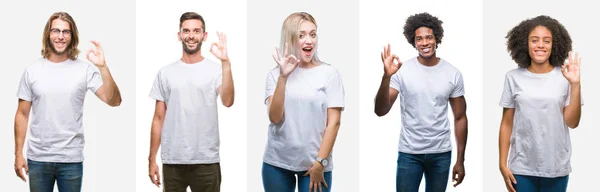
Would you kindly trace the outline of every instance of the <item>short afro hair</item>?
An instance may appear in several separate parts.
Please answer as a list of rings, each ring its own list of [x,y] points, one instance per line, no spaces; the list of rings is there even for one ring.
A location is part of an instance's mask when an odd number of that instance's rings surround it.
[[[442,24],[443,22],[437,18],[425,12],[426,13],[421,13],[413,15],[407,18],[406,23],[404,26],[404,31],[403,33],[407,40],[412,46],[416,48],[415,41],[415,33],[418,28],[422,27],[426,27],[432,29],[434,36],[436,40],[436,45],[441,44],[444,30],[443,31]]]
[[[549,61],[552,66],[561,66],[568,56],[568,54],[572,49],[572,41],[567,31],[563,25],[556,20],[548,16],[541,15],[534,18],[525,20],[520,23],[508,32],[506,37],[507,41],[507,50],[510,54],[513,60],[521,67],[527,67],[531,65],[531,58],[529,54],[529,34],[538,26],[546,27],[552,33],[552,45],[551,54],[549,58]]]

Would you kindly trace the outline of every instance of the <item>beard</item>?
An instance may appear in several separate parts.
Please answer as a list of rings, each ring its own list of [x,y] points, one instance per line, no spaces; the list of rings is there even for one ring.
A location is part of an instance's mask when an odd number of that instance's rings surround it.
[[[53,44],[52,42],[50,47],[53,54],[58,55],[62,55],[66,54],[67,50],[69,49],[70,45],[66,46],[64,50],[62,51],[58,51],[55,47],[54,42]]]
[[[182,41],[183,50],[187,53],[190,54],[194,54],[198,52],[201,49],[202,43],[203,42],[197,39],[193,39],[189,38],[184,41]],[[192,40],[196,40],[198,44],[195,49],[190,49],[186,46],[186,42],[190,41]]]

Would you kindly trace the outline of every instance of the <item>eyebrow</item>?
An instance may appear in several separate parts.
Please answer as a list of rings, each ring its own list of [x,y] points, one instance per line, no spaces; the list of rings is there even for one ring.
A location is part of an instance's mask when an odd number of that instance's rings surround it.
[[[306,33],[306,31],[302,30],[299,31],[302,33]],[[311,30],[310,33],[315,32],[317,31],[315,30]]]
[[[529,39],[536,38],[540,38],[539,36],[533,36],[529,37]],[[545,36],[541,38],[547,38],[553,39],[552,38],[551,36],[550,36]]]
[[[201,28],[190,28],[192,29],[188,28],[182,28],[182,30],[201,30]]]

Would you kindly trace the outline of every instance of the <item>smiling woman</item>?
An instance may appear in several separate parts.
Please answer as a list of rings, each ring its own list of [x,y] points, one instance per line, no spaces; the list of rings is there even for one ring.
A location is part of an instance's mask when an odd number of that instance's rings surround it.
[[[580,73],[579,67],[580,63],[577,53],[570,53],[572,46],[571,38],[563,25],[553,18],[543,15],[522,22],[511,30],[506,37],[508,40],[507,47],[513,59],[520,67],[508,72],[505,77],[504,91],[499,104],[504,108],[500,127],[499,144],[500,169],[505,181],[506,188],[510,191],[538,191],[546,189],[553,189],[557,191],[566,191],[570,172],[571,144],[568,126],[575,129],[579,124],[583,102],[581,98]],[[564,62],[568,55],[568,62]]]

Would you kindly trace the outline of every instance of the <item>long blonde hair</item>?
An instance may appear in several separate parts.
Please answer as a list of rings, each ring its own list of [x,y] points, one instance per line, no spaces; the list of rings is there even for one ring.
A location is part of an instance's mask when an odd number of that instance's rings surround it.
[[[285,44],[288,43],[288,52],[292,55],[299,57],[296,47],[298,47],[299,41],[299,31],[301,23],[306,21],[311,22],[317,27],[317,24],[314,18],[309,14],[305,12],[298,12],[290,14],[284,21],[281,31],[281,38],[279,48],[281,54],[283,54],[285,48]],[[317,55],[316,49],[312,59],[319,64],[321,62]]]
[[[52,14],[48,20],[45,26],[42,39],[43,43],[41,53],[44,58],[49,58],[52,52],[52,46],[50,38],[50,30],[52,26],[52,20],[59,19],[64,21],[70,24],[71,31],[72,31],[70,44],[67,47],[65,51],[69,59],[73,60],[77,59],[79,53],[78,44],[79,41],[78,36],[78,32],[77,27],[74,20],[68,13],[64,12],[57,12]]]

